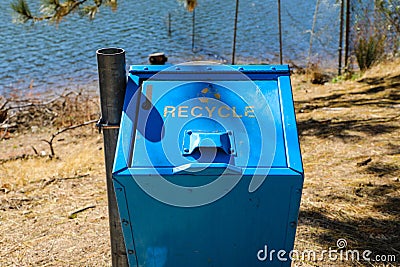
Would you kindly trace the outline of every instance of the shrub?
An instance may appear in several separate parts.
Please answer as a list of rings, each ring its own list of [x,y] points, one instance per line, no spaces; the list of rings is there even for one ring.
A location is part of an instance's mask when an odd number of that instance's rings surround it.
[[[385,37],[378,34],[374,34],[367,37],[363,36],[359,36],[355,44],[355,53],[358,64],[360,69],[364,71],[369,68],[380,59],[381,59],[384,54],[385,41]]]

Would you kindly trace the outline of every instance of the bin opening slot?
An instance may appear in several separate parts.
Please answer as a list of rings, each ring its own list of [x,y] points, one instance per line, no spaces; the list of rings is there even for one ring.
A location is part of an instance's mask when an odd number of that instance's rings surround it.
[[[202,150],[203,149],[209,149],[214,148],[219,151],[223,151],[225,154],[230,155],[236,156],[236,152],[234,140],[234,136],[232,131],[216,132],[207,132],[187,130],[184,134],[182,149],[182,155],[185,156],[191,155],[196,149]]]

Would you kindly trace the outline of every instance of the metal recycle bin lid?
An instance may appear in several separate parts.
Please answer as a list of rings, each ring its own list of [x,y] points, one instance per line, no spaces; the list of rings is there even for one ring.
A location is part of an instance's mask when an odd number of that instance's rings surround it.
[[[264,266],[267,259],[272,266],[290,266],[290,259],[284,260],[266,257],[266,246],[289,253],[293,246],[303,181],[303,172],[291,91],[289,67],[284,65],[269,66],[265,65],[233,66],[202,64],[187,64],[172,66],[131,66],[129,76],[114,165],[113,179],[130,266]]]

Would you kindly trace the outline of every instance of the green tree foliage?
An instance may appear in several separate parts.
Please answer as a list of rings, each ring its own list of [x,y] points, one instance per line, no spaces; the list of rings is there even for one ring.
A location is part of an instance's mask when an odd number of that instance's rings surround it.
[[[179,2],[183,2],[187,10],[190,12],[194,11],[194,10],[197,5],[197,0],[178,0]]]
[[[375,8],[377,12],[381,15],[383,22],[383,26],[385,33],[386,31],[387,39],[386,43],[388,50],[392,51],[393,55],[399,55],[400,39],[400,0],[375,0]]]
[[[396,31],[397,35],[400,35],[400,0],[376,0],[375,2],[375,6],[378,12],[380,12],[386,20],[388,27],[392,27]]]
[[[354,25],[353,39],[354,53],[358,64],[361,70],[366,70],[381,59],[390,54],[396,56],[399,50],[400,32],[400,0],[375,0],[373,8],[367,3],[359,1],[358,11],[356,11]]]
[[[93,20],[100,7],[105,6],[109,7],[113,10],[116,10],[117,6],[117,0],[47,0],[43,0],[39,11],[39,15],[35,15],[32,13],[26,0],[15,0],[10,4],[15,14],[15,22],[19,22],[24,23],[28,21],[33,21],[33,22],[46,20],[58,23],[65,17],[70,14],[76,12],[83,16],[87,16]],[[197,4],[197,0],[177,0],[183,3],[189,12],[193,11]]]

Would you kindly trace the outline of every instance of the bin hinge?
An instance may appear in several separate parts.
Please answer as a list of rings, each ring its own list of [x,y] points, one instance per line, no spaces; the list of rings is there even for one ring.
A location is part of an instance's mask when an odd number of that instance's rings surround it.
[[[96,124],[97,129],[98,128],[100,134],[102,130],[107,129],[119,129],[120,127],[120,125],[118,124],[111,124],[105,121],[104,121],[101,117],[97,123]]]

